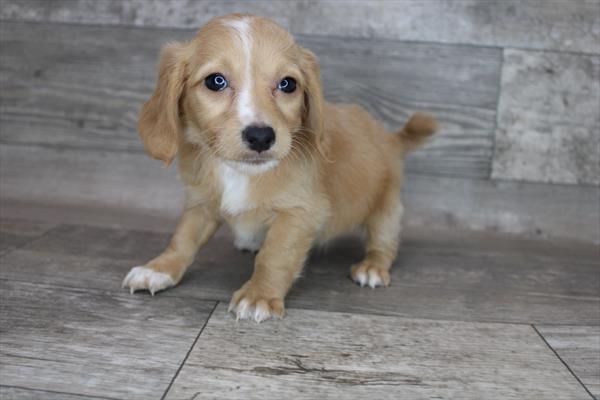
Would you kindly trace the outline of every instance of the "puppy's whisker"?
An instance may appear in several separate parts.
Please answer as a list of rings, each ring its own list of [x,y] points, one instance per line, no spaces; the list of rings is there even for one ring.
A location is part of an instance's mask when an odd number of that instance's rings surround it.
[[[290,156],[292,156],[294,160],[305,163],[309,163],[308,162],[305,149],[301,142],[300,143],[297,139],[293,139],[292,142],[291,147]]]
[[[307,153],[312,162],[316,162],[314,152],[318,153],[318,149],[314,144],[310,142],[310,140],[302,135],[293,135],[293,144],[296,144],[299,150],[306,161]],[[307,149],[308,146],[311,149]],[[314,151],[309,151],[312,149]]]
[[[304,153],[308,152],[310,156],[314,158],[314,154],[312,153],[316,152],[319,153],[317,147],[312,143],[311,142],[309,138],[301,134],[302,130],[301,129],[296,132],[298,133],[293,136],[293,141],[298,144],[298,145],[304,149],[305,147],[309,147],[314,151],[305,151]]]
[[[323,152],[323,151],[321,147],[312,143],[309,144],[311,144],[313,148],[325,161],[329,163],[333,163],[335,161],[331,159]],[[303,127],[305,126],[299,128],[298,132],[303,132],[307,133],[311,135],[316,139],[314,140],[318,140],[318,136],[316,132],[313,130],[307,127]]]

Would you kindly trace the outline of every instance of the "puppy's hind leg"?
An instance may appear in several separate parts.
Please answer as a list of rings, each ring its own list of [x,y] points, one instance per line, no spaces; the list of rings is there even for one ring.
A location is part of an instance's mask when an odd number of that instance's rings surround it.
[[[160,255],[149,262],[144,266],[139,266],[132,268],[123,281],[122,286],[130,288],[131,294],[138,290],[148,290],[152,295],[156,292],[166,289],[177,284],[181,279],[187,269],[191,265],[200,246],[207,242],[219,226],[219,222],[210,211],[200,205],[185,210],[168,247]]]
[[[390,282],[390,276],[389,271],[396,256],[400,240],[401,220],[403,213],[403,207],[400,201],[398,192],[390,190],[386,200],[381,208],[380,208],[367,218],[365,225],[367,234],[367,253],[365,259],[351,268],[351,276],[354,281],[358,283],[361,287],[367,285],[373,288],[380,286],[388,286]]]

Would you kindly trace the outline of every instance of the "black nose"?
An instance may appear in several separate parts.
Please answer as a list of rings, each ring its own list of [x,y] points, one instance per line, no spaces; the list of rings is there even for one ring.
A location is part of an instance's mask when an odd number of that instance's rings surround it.
[[[275,141],[275,134],[274,130],[270,127],[249,126],[242,131],[242,137],[244,141],[250,149],[259,152],[268,150],[272,146]]]

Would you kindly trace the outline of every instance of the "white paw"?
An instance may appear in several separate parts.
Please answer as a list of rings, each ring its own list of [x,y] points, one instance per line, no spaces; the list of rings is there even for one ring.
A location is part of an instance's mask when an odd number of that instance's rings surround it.
[[[251,305],[247,299],[243,299],[235,306],[230,304],[228,311],[234,313],[236,317],[236,320],[254,320],[257,324],[272,317],[273,316],[267,304],[259,304]]]
[[[362,287],[367,285],[373,289],[380,286],[384,287],[389,285],[390,281],[389,271],[379,268],[372,266],[367,263],[362,263],[357,265],[352,268],[351,273],[352,279]]]
[[[132,294],[137,290],[148,290],[153,295],[157,292],[168,288],[175,285],[175,283],[171,276],[165,273],[155,271],[149,268],[142,266],[137,266],[132,268],[123,281],[122,287],[129,287]]]
[[[247,282],[241,289],[235,292],[229,305],[228,311],[234,313],[237,320],[254,320],[257,324],[271,318],[283,318],[285,312],[284,301],[280,298],[268,298],[254,292]]]

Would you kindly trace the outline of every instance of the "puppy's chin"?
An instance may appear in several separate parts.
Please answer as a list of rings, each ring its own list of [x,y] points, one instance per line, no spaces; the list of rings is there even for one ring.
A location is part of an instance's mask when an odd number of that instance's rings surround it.
[[[229,167],[235,170],[240,173],[250,175],[258,175],[266,172],[275,168],[278,164],[279,160],[270,159],[268,160],[257,160],[241,161],[225,160],[224,163]]]

